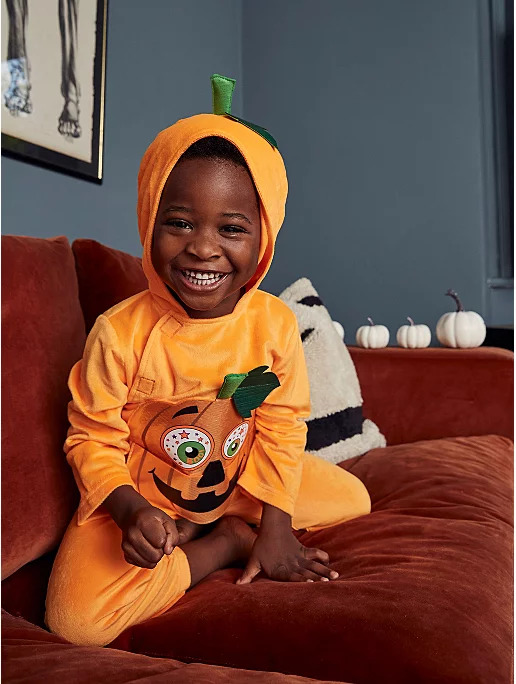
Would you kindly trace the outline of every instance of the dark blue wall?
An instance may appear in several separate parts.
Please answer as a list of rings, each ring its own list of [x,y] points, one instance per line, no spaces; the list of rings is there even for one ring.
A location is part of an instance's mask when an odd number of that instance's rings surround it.
[[[211,73],[229,74],[238,80],[234,95],[235,111],[241,110],[243,97],[241,59],[241,0],[226,0],[216,3],[211,0],[145,0],[111,0],[109,4],[103,185],[98,185],[17,161],[3,158],[2,179],[2,206],[3,232],[45,237],[63,234],[72,240],[78,237],[89,237],[134,254],[140,253],[136,216],[137,176],[140,160],[146,148],[158,132],[181,118],[202,112],[212,112]],[[3,45],[3,60],[7,48]]]
[[[390,328],[392,345],[396,331],[408,315],[434,329],[440,314],[453,309],[453,302],[443,294],[450,286],[459,292],[466,307],[492,319],[486,284],[488,273],[486,246],[492,226],[485,214],[483,88],[479,66],[483,33],[474,0],[365,0],[326,0],[316,3],[311,0],[264,1],[243,3],[243,59],[246,118],[268,128],[275,136],[286,161],[290,188],[285,223],[279,236],[276,259],[263,287],[275,293],[303,274],[310,278],[334,317],[344,325],[349,342],[368,316]],[[510,300],[498,323],[512,323],[512,290]]]
[[[495,276],[493,250],[497,240],[489,184],[493,131],[486,100],[490,68],[485,25],[489,0],[262,0],[256,2],[241,0],[150,0],[146,2],[110,0],[104,166],[104,183],[100,186],[13,160],[3,160],[3,232],[43,236],[90,237],[134,254],[140,253],[135,214],[137,170],[143,152],[156,133],[177,119],[211,109],[210,74],[217,72],[237,78],[232,111],[271,130],[286,161],[290,187],[286,220],[279,237],[275,260],[263,287],[276,294],[298,277],[309,276],[334,317],[344,325],[348,343],[368,315],[391,328],[391,345],[407,314],[434,329],[437,319],[454,304],[443,294],[450,286],[458,291],[466,308],[478,311],[491,323],[512,323],[512,290],[492,291],[486,280]]]

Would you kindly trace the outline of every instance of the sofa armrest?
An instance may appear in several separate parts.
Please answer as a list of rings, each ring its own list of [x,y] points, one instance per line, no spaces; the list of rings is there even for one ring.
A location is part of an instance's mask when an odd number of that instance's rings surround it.
[[[348,348],[356,368],[362,391],[364,416],[374,421],[385,436],[388,445],[399,444],[434,438],[492,434],[499,434],[513,439],[513,352],[503,349],[487,347],[468,349],[435,348],[411,349],[392,347],[381,349],[366,349],[350,346]]]

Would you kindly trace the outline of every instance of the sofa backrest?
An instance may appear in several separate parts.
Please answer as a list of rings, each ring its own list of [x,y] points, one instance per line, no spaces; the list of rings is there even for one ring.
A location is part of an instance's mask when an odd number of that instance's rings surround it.
[[[148,288],[148,283],[143,271],[140,258],[132,256],[126,253],[104,245],[92,239],[76,239],[71,246],[75,257],[80,299],[86,325],[87,333],[92,328],[97,316],[121,301]]]
[[[2,243],[2,580],[25,564],[57,546],[76,507],[78,500],[77,489],[63,450],[67,429],[68,377],[71,367],[81,356],[85,340],[85,326],[78,296],[78,287],[73,254],[65,236],[46,239],[3,235]]]

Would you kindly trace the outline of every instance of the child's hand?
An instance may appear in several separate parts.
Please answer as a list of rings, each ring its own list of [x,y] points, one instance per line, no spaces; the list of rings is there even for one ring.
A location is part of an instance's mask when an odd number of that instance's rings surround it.
[[[122,527],[122,547],[125,559],[129,563],[141,567],[151,569],[155,567],[164,554],[170,554],[179,541],[179,535],[175,522],[164,511],[149,504],[136,510],[124,523]]]
[[[308,548],[302,545],[289,530],[285,531],[282,530],[276,533],[259,534],[246,567],[237,584],[249,583],[262,570],[273,580],[298,582],[336,579],[339,575],[328,567],[329,557],[327,553],[317,548]]]

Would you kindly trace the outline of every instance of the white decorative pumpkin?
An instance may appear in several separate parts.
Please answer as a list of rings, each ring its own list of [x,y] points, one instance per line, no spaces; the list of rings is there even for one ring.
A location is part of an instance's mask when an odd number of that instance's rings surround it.
[[[369,326],[362,326],[357,330],[356,337],[356,341],[358,345],[364,348],[381,348],[386,347],[389,341],[389,331],[387,327],[382,325],[375,325],[371,318],[368,317]]]
[[[334,320],[333,323],[334,326],[342,340],[344,340],[345,334],[344,328],[343,327],[340,323],[340,322]]]
[[[413,320],[409,317],[406,318],[411,324],[402,326],[398,329],[396,338],[399,346],[406,348],[424,348],[429,346],[431,339],[431,332],[428,326],[423,324],[415,325]]]
[[[448,290],[446,295],[451,297],[456,301],[457,307],[457,312],[448,312],[441,316],[437,323],[436,330],[436,334],[440,343],[445,346],[455,348],[472,348],[480,346],[486,338],[486,328],[484,320],[478,313],[471,311],[464,311],[462,304],[456,292],[452,290]]]

